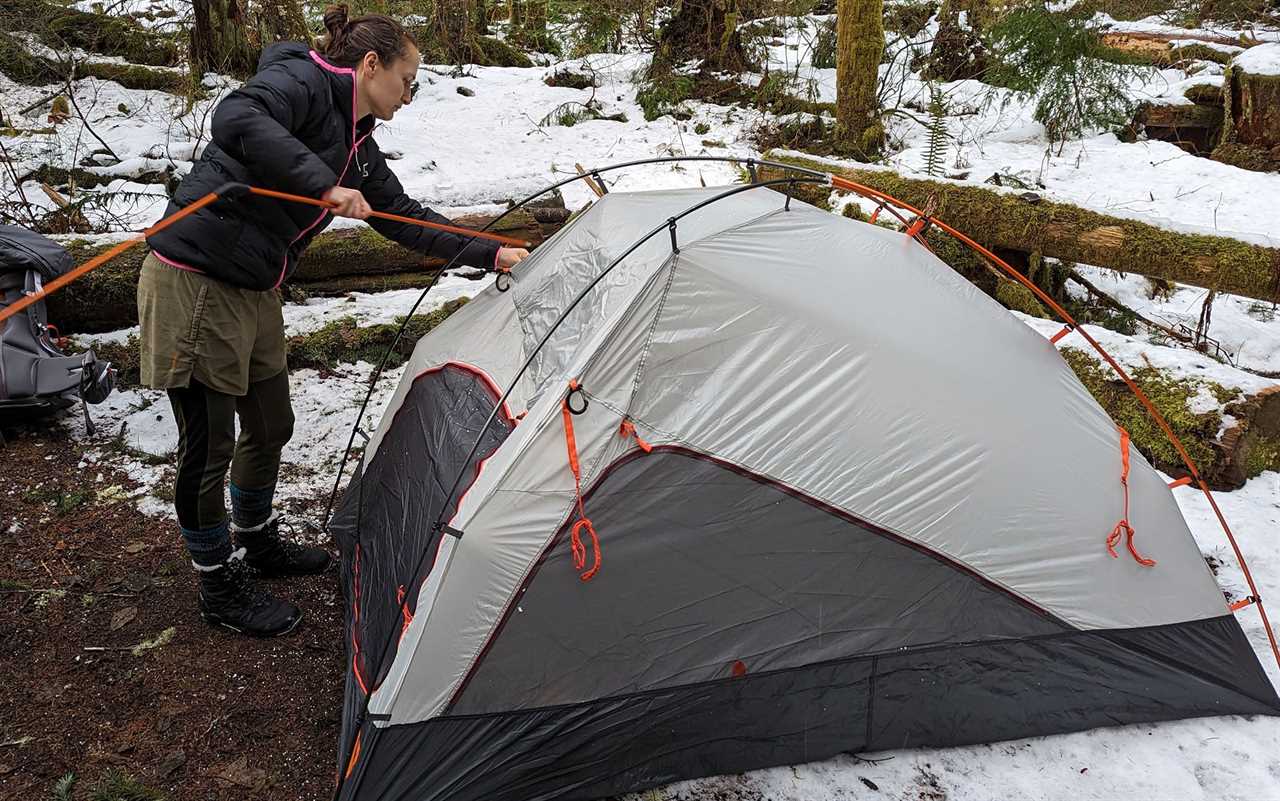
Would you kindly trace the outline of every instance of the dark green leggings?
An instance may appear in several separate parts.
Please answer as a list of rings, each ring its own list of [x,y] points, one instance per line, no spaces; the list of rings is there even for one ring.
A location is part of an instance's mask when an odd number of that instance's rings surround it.
[[[168,390],[179,433],[178,465],[175,486],[175,505],[180,527],[190,530],[205,530],[221,525],[226,518],[224,486],[229,466],[233,485],[243,490],[256,491],[273,489],[277,479],[282,448],[292,436],[294,417],[291,407],[287,369],[272,377],[249,384],[247,395],[239,397],[215,391],[192,379],[188,387]],[[237,415],[240,423],[240,436],[236,438],[235,425]]]

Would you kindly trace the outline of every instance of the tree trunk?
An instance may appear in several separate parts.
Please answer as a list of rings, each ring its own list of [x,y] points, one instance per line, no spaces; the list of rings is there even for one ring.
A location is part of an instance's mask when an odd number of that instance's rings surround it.
[[[981,37],[989,11],[984,0],[944,0],[939,15],[939,29],[932,46],[924,75],[929,80],[951,81],[979,77],[986,69],[986,50]],[[966,18],[962,21],[960,17],[962,11]]]
[[[830,172],[891,195],[918,208],[925,208],[931,196],[937,199],[936,217],[990,248],[1007,249],[1169,280],[1271,302],[1280,302],[1280,250],[1225,237],[1178,233],[1136,221],[1109,216],[1070,205],[1046,201],[1029,203],[1020,196],[962,184],[905,178],[887,170],[832,169],[828,164],[769,152],[767,159]],[[763,170],[760,177],[780,177],[775,171]],[[823,188],[817,201],[825,200],[830,194]]]
[[[437,39],[450,62],[459,65],[483,61],[483,54],[476,41],[477,35],[473,27],[474,9],[474,0],[435,0],[434,26]]]
[[[311,33],[298,0],[256,0],[258,8],[259,26],[262,46],[281,41],[297,41],[310,44]]]
[[[681,0],[675,14],[662,28],[651,74],[656,75],[689,61],[701,60],[703,70],[722,71],[734,73],[745,71],[749,66],[737,27],[740,17],[739,0]]]
[[[838,7],[837,30],[837,148],[862,160],[876,155],[883,145],[884,131],[879,119],[878,70],[885,46],[883,26],[883,0],[840,0]]]
[[[486,36],[490,34],[489,25],[489,4],[488,0],[473,0],[472,14],[473,14],[472,26],[475,32],[479,35]]]
[[[247,0],[193,0],[194,24],[191,33],[191,60],[194,75],[198,77],[207,72],[218,72],[243,77],[251,76],[256,68],[258,52],[248,39]]]

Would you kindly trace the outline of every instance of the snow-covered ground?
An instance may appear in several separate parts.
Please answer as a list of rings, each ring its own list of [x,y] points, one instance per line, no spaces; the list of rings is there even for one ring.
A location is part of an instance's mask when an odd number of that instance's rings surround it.
[[[1280,799],[1280,719],[1211,718],[968,747],[879,753],[686,783],[645,798],[807,801],[861,798],[922,799]],[[407,191],[445,212],[491,210],[575,172],[575,162],[590,167],[639,158],[674,155],[758,155],[750,134],[766,117],[757,111],[692,102],[687,122],[667,117],[645,122],[631,78],[647,61],[641,54],[598,54],[571,65],[599,75],[595,96],[606,114],[623,112],[628,122],[591,120],[570,127],[539,124],[560,103],[587,101],[593,91],[550,87],[542,81],[557,65],[529,69],[473,68],[456,78],[424,66],[419,98],[377,133]],[[1031,120],[1031,103],[969,81],[943,85],[949,102],[947,173],[976,184],[996,173],[1022,180],[1047,197],[1181,231],[1208,232],[1276,246],[1280,175],[1249,172],[1193,156],[1163,142],[1123,143],[1104,131],[1067,144],[1060,154],[1047,151],[1043,127]],[[181,176],[208,140],[208,110],[234,82],[208,76],[209,97],[188,110],[175,98],[87,78],[77,83],[77,97],[94,130],[123,161],[89,156],[102,147],[75,117],[47,133],[46,108],[17,114],[49,91],[15,84],[0,75],[0,108],[11,125],[38,132],[1,137],[19,174],[42,163],[70,167],[85,161],[117,180],[97,190],[104,202],[87,213],[95,223],[115,219],[117,230],[146,226],[165,206],[162,186],[132,182],[141,172],[168,167]],[[304,516],[317,519],[368,384],[372,366],[362,362],[325,374],[300,369],[291,376],[297,427],[285,457],[280,494]],[[1214,302],[1211,335],[1228,351],[1235,366],[1140,335],[1126,336],[1094,327],[1089,330],[1126,365],[1144,363],[1255,392],[1275,382],[1256,373],[1280,371],[1280,324],[1269,305],[1223,295]],[[92,412],[101,433],[85,459],[86,477],[101,463],[125,468],[140,484],[136,500],[144,511],[165,519],[173,514],[163,499],[176,434],[163,393],[137,389],[118,392]],[[1250,560],[1264,597],[1280,597],[1280,474],[1265,473],[1238,491],[1216,495]],[[419,293],[406,290],[315,301],[285,309],[289,333],[306,333],[349,314],[366,323],[387,322],[408,311]],[[1189,287],[1152,299],[1144,279],[1081,266],[1089,280],[1146,316],[1169,324],[1196,323],[1205,291]],[[793,20],[769,51],[775,69],[793,69],[818,100],[835,100],[835,70],[815,70],[806,62],[818,19]],[[730,165],[695,163],[642,167],[606,175],[613,191],[733,182],[738,174]],[[1216,520],[1200,492],[1185,486],[1173,491],[1204,553],[1223,562],[1218,581],[1239,598],[1245,583]],[[1221,84],[1221,65],[1203,63],[1194,77],[1177,70],[1147,70],[1131,87],[1135,99],[1176,98],[1191,83]],[[904,173],[921,172],[926,144],[923,125],[895,115],[889,134],[903,145],[887,162]],[[1274,683],[1280,678],[1254,608],[1238,617]],[[423,312],[483,288],[483,283],[448,277],[429,296]],[[927,87],[898,60],[894,103],[921,102]],[[392,369],[378,382],[363,425],[373,427],[401,375]],[[1111,28],[1231,37],[1240,31],[1187,31],[1153,20]],[[579,208],[594,196],[577,182],[563,190],[568,207]],[[39,186],[29,181],[22,191],[31,202],[53,208]],[[1055,323],[1023,318],[1047,338],[1059,329]],[[125,340],[129,329],[84,340]],[[17,197],[5,173],[0,200]],[[1251,31],[1255,40],[1280,39],[1273,31]],[[65,423],[83,434],[81,418],[69,414]],[[933,36],[934,22],[917,37],[917,47]],[[130,0],[137,9],[152,6],[151,0]],[[1269,65],[1267,52],[1250,57]]]

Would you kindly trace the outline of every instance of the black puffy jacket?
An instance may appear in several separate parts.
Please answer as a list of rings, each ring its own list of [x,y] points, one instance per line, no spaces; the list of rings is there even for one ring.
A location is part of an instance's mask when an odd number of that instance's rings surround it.
[[[212,119],[212,141],[180,185],[166,211],[166,216],[231,181],[317,198],[336,185],[360,190],[374,210],[448,224],[448,220],[407,196],[371,136],[374,118],[355,119],[355,71],[336,67],[300,43],[278,43],[265,49],[255,76],[220,102]],[[165,261],[196,270],[231,284],[259,291],[277,287],[291,275],[308,243],[333,219],[331,214],[311,206],[253,196],[216,202],[148,238],[148,245]],[[367,222],[381,234],[405,246],[431,256],[450,259],[466,248],[459,261],[470,266],[491,267],[495,262],[497,244],[412,225],[371,218]]]

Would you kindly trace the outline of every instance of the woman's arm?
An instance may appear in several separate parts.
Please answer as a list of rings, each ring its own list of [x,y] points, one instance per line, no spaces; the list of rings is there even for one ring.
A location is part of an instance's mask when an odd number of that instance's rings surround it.
[[[212,119],[212,138],[220,148],[247,167],[272,189],[319,198],[337,183],[337,176],[327,164],[293,135],[290,130],[302,123],[313,103],[310,90],[300,77],[290,72],[285,64],[274,64],[261,71],[219,103]]]
[[[460,262],[469,266],[491,269],[497,266],[498,244],[487,240],[469,240],[465,236],[377,218],[369,218],[368,223],[382,235],[418,252],[448,260],[461,253]],[[361,189],[370,206],[378,211],[450,225],[449,219],[425,207],[405,194],[399,180],[390,169],[376,144],[370,138],[366,143],[368,176],[364,180]]]

